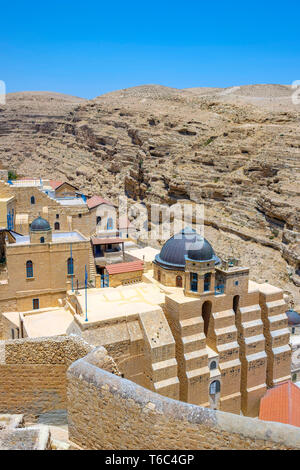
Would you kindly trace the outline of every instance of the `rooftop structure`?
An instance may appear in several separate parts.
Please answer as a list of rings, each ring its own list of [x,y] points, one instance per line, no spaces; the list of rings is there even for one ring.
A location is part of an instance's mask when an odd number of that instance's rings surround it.
[[[111,206],[113,206],[113,204],[109,201],[105,199],[100,196],[95,195],[87,200],[87,205],[89,209],[91,209],[103,204]]]
[[[160,254],[156,255],[155,259],[155,263],[167,269],[174,269],[183,270],[185,266],[185,262],[186,258],[199,261],[209,261],[214,260],[215,264],[220,264],[220,259],[215,254],[209,242],[193,230],[188,227],[169,239],[162,248]]]
[[[259,419],[266,421],[274,421],[300,427],[300,389],[290,381],[279,385],[267,391],[266,395],[261,399],[259,415]]]
[[[106,266],[106,269],[109,275],[115,274],[126,273],[137,271],[143,271],[143,263],[140,261],[133,261],[135,262],[119,263],[113,264]]]
[[[41,231],[46,231],[51,230],[50,225],[48,221],[39,216],[38,218],[33,221],[30,227],[30,231],[34,232]]]

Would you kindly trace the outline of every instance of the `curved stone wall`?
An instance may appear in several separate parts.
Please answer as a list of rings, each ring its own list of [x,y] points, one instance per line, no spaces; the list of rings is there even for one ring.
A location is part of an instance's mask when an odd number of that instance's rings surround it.
[[[154,393],[134,383],[103,370],[91,363],[94,352],[73,363],[67,371],[69,439],[85,449],[279,449],[287,449],[300,448],[300,428],[279,423],[265,422],[229,413],[217,411],[173,400]]]

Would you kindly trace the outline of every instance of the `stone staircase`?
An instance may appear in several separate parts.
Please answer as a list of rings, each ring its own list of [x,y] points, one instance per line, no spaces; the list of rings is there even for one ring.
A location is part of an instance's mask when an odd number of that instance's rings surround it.
[[[90,245],[89,250],[89,280],[93,281],[95,284],[96,273],[97,275],[96,270],[95,262],[92,245]]]

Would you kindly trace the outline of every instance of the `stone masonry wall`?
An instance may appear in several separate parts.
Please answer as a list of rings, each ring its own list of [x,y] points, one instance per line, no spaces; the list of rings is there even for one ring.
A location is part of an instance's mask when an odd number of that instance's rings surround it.
[[[177,401],[161,396],[127,380],[114,375],[95,366],[87,356],[72,364],[67,372],[68,384],[68,407],[69,439],[85,449],[196,449],[289,449],[300,448],[300,428],[279,423],[264,422],[224,412],[217,411]]]
[[[71,363],[90,352],[92,347],[77,337],[61,337],[25,339],[10,341],[0,341],[0,413],[22,413],[34,421],[46,413],[52,412],[57,413],[66,412],[66,370]]]

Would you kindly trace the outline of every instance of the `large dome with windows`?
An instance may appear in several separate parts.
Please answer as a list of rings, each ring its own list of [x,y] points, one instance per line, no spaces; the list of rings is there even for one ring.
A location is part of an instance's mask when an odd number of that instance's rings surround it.
[[[183,270],[185,267],[185,262],[186,258],[197,261],[210,261],[214,260],[215,264],[219,264],[220,260],[215,253],[210,243],[203,237],[194,230],[188,227],[187,227],[169,239],[163,246],[160,253],[155,258],[155,263],[166,269],[173,269]]]
[[[47,231],[51,230],[51,228],[49,222],[45,219],[39,216],[38,218],[34,219],[32,223],[31,224],[30,229],[32,232]]]

